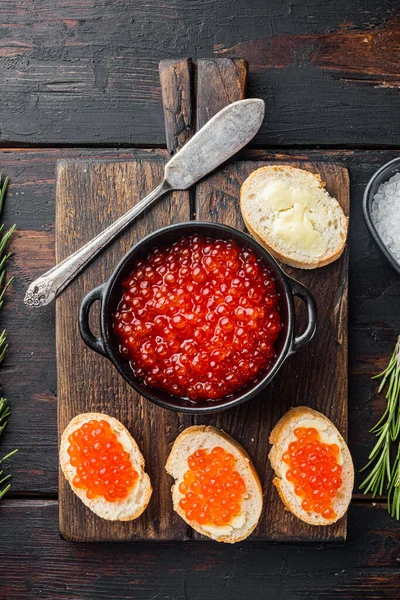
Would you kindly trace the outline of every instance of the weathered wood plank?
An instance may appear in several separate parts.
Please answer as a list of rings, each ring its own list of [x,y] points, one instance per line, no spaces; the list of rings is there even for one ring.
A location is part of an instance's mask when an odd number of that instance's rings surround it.
[[[197,130],[204,126],[209,120],[223,108],[231,103],[245,98],[248,72],[248,62],[242,59],[221,58],[217,59],[199,59],[197,63],[197,99],[196,126]]]
[[[346,544],[332,546],[288,544],[246,543],[230,546],[209,542],[187,542],[179,544],[157,544],[150,542],[131,544],[70,544],[60,538],[58,532],[58,507],[55,501],[7,500],[0,504],[1,532],[1,597],[8,600],[65,600],[74,598],[85,600],[115,600],[161,598],[208,600],[241,600],[245,598],[279,600],[313,600],[317,597],[329,600],[374,600],[378,599],[397,600],[400,581],[398,554],[400,525],[388,516],[385,505],[352,504],[349,513],[349,532]]]
[[[23,304],[24,291],[32,279],[54,264],[55,164],[59,158],[108,159],[166,155],[166,151],[103,150],[42,149],[38,150],[11,150],[1,153],[1,170],[12,178],[5,210],[5,220],[8,225],[16,222],[18,230],[10,246],[16,253],[10,264],[10,273],[17,276],[0,317],[8,330],[10,345],[9,354],[0,372],[2,391],[9,399],[15,411],[1,445],[4,452],[18,446],[20,451],[13,460],[13,493],[57,494],[56,376],[55,353],[54,307],[37,311],[28,311]],[[400,325],[398,306],[400,291],[400,279],[387,263],[369,235],[362,217],[362,193],[369,178],[378,167],[400,154],[392,151],[296,150],[276,153],[271,149],[242,154],[244,159],[275,160],[333,161],[350,169],[352,209],[349,239],[350,259],[349,330],[349,441],[357,472],[365,463],[374,438],[367,432],[381,414],[385,403],[384,398],[376,394],[376,384],[369,378],[381,369],[390,356]]]
[[[277,5],[266,2],[247,4],[240,0],[207,2],[200,0],[151,3],[144,0],[126,3],[109,0],[88,4],[87,0],[43,0],[39,3],[29,0],[22,6],[18,0],[2,2],[1,54],[2,110],[0,137],[2,143],[39,144],[111,144],[144,145],[165,144],[158,66],[159,59],[186,56],[231,56],[248,59],[250,68],[249,95],[265,98],[267,107],[265,121],[256,142],[263,145],[324,144],[380,144],[397,146],[400,132],[400,121],[389,116],[398,113],[400,106],[398,60],[399,35],[398,6],[391,0],[373,3],[368,0],[339,1],[327,7],[325,2],[318,0],[293,6],[292,0],[284,0]]]
[[[195,131],[194,122],[195,113],[193,109],[194,105],[193,88],[193,72],[191,59],[177,61],[173,60],[162,60],[159,65],[160,81],[164,113],[167,148],[170,155],[175,154],[188,141]]]

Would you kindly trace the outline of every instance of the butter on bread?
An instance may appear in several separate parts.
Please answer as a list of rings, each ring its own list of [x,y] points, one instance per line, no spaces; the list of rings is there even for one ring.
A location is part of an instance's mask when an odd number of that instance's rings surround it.
[[[301,520],[312,525],[328,525],[340,519],[348,509],[354,485],[354,469],[352,459],[347,444],[333,423],[321,413],[305,406],[300,406],[290,410],[280,419],[271,432],[269,440],[272,445],[269,455],[269,459],[276,476],[273,482],[286,508]],[[296,439],[293,431],[298,427],[313,427],[319,431],[320,438],[324,443],[337,444],[339,448],[339,457],[338,462],[342,467],[342,484],[336,496],[332,501],[332,506],[337,516],[332,519],[326,519],[319,514],[305,511],[301,505],[302,499],[294,493],[293,485],[285,478],[287,466],[282,459],[283,454],[287,451],[289,444]]]
[[[274,256],[286,264],[303,269],[311,269],[323,266],[337,259],[342,254],[347,238],[348,220],[337,200],[329,195],[319,175],[287,165],[261,167],[250,174],[241,187],[240,196],[240,206],[243,218],[250,233]]]
[[[234,543],[247,538],[256,527],[262,511],[263,497],[261,485],[258,475],[250,458],[241,445],[223,431],[211,426],[192,426],[183,431],[177,438],[174,443],[165,466],[166,471],[176,480],[171,489],[174,510],[180,515],[185,522],[198,532],[219,542]],[[188,457],[198,449],[211,449],[216,446],[220,446],[235,457],[235,468],[240,474],[246,483],[246,492],[242,500],[241,509],[241,514],[236,516],[227,526],[215,526],[210,524],[202,525],[193,520],[189,521],[179,503],[183,496],[178,487],[183,480],[184,473],[188,470]]]

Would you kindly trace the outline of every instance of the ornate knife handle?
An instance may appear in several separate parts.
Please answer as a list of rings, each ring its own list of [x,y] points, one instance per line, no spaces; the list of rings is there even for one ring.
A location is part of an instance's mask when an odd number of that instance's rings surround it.
[[[77,251],[68,257],[34,281],[29,287],[24,298],[24,303],[30,307],[35,307],[47,305],[71,282],[86,265],[90,261],[111,241],[120,233],[150,205],[167,192],[172,190],[171,186],[165,179],[162,183],[130,210],[108,227],[104,231],[87,243]]]

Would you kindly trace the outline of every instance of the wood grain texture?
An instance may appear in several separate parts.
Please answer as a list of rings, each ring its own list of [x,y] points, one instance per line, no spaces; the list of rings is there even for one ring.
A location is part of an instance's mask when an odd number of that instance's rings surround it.
[[[191,59],[187,59],[179,61],[172,60],[162,60],[159,65],[160,78],[167,144],[167,148],[170,155],[175,154],[190,138],[194,132],[194,119],[195,115],[193,103],[194,103],[193,90],[193,68]]]
[[[248,65],[247,61],[242,59],[222,58],[216,59],[199,59],[197,63],[197,90],[196,125],[197,130],[199,129],[224,107],[231,103],[245,98],[246,92],[248,69]]]
[[[2,0],[1,55],[0,70],[3,98],[0,125],[0,139],[3,144],[63,144],[165,145],[158,63],[161,58],[230,56],[249,59],[249,96],[262,97],[266,102],[265,122],[255,142],[265,146],[316,145],[398,145],[400,120],[389,117],[399,112],[399,6],[395,1],[341,0],[328,4],[322,0],[293,4],[292,0],[283,0],[279,3],[215,0],[209,3],[202,0],[161,0],[156,5],[145,0],[88,2],[84,0],[28,0],[22,5],[19,0]]]
[[[0,507],[2,550],[7,549],[1,554],[2,568],[0,598],[6,600],[145,600],[153,599],[194,600],[241,600],[251,598],[255,600],[339,600],[398,600],[400,577],[398,554],[400,524],[389,517],[385,504],[374,506],[364,503],[351,505],[349,515],[349,532],[346,544],[322,548],[320,544],[292,544],[242,543],[232,546],[207,542],[200,544],[196,542],[174,543],[70,544],[59,538],[57,501],[19,500],[6,500]]]

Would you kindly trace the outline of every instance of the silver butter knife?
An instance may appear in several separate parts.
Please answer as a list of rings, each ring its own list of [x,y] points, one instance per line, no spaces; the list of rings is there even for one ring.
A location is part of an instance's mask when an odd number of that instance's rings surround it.
[[[30,307],[43,306],[49,304],[89,263],[96,255],[148,207],[167,192],[187,189],[219,166],[243,148],[257,133],[263,121],[265,105],[262,99],[246,99],[228,105],[207,122],[165,166],[163,182],[125,214],[77,251],[37,279],[29,286],[24,299],[25,304]]]

